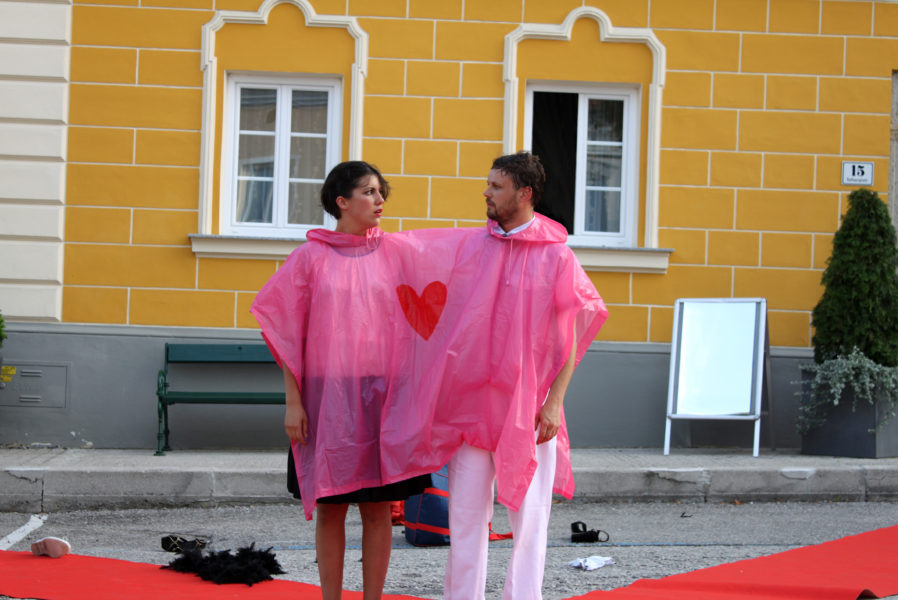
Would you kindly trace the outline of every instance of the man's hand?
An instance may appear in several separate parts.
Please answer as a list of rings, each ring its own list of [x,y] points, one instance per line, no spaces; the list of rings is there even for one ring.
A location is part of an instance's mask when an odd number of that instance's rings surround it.
[[[550,440],[556,436],[561,425],[564,395],[575,368],[576,356],[576,330],[572,336],[570,353],[565,363],[550,388],[546,399],[536,418],[535,428],[538,432],[537,445]]]
[[[546,401],[537,415],[535,428],[539,433],[535,444],[541,444],[552,439],[556,436],[561,425],[561,414],[562,402],[559,400],[554,400],[551,396]]]

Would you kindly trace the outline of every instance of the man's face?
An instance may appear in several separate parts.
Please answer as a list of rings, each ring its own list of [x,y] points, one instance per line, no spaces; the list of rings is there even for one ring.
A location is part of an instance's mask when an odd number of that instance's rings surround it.
[[[530,206],[529,196],[530,187],[515,189],[513,179],[500,170],[492,169],[489,173],[487,181],[487,187],[483,193],[485,197],[487,206],[487,217],[496,221],[500,224],[512,222],[523,212],[527,211]]]

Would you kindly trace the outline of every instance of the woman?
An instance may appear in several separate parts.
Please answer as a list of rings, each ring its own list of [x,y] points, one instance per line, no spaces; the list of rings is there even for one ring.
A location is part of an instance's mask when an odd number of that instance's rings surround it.
[[[291,440],[297,483],[293,494],[301,498],[308,520],[317,504],[316,545],[323,600],[341,598],[345,546],[345,518],[349,503],[358,503],[363,525],[362,556],[364,599],[380,599],[388,567],[392,538],[390,503],[421,492],[431,483],[427,475],[390,483],[382,480],[381,457],[381,428],[385,403],[403,386],[401,341],[395,336],[397,267],[379,224],[390,187],[376,168],[360,160],[338,164],[328,175],[320,192],[323,208],[337,219],[335,231],[313,230],[308,233],[308,242],[300,246],[262,289],[251,309],[274,356],[283,368],[286,393],[285,431]]]

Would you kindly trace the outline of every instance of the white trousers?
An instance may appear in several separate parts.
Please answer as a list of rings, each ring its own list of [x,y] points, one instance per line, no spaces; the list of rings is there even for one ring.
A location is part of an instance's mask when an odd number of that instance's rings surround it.
[[[493,513],[495,470],[493,453],[464,444],[449,462],[449,524],[451,541],[444,582],[444,600],[485,600],[489,525]],[[508,511],[513,537],[513,548],[506,575],[502,600],[541,600],[552,493],[556,462],[556,438],[536,447],[537,468],[519,511]]]

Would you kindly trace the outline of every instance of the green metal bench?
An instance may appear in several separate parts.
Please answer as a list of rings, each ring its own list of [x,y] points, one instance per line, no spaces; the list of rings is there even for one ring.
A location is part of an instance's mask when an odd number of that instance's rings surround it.
[[[179,391],[170,389],[169,372],[169,365],[177,363],[232,364],[251,364],[276,363],[266,345],[249,343],[229,344],[165,343],[165,362],[157,377],[158,417],[157,456],[163,456],[165,451],[170,450],[169,437],[168,406],[175,404],[285,404],[285,392],[233,391]]]

